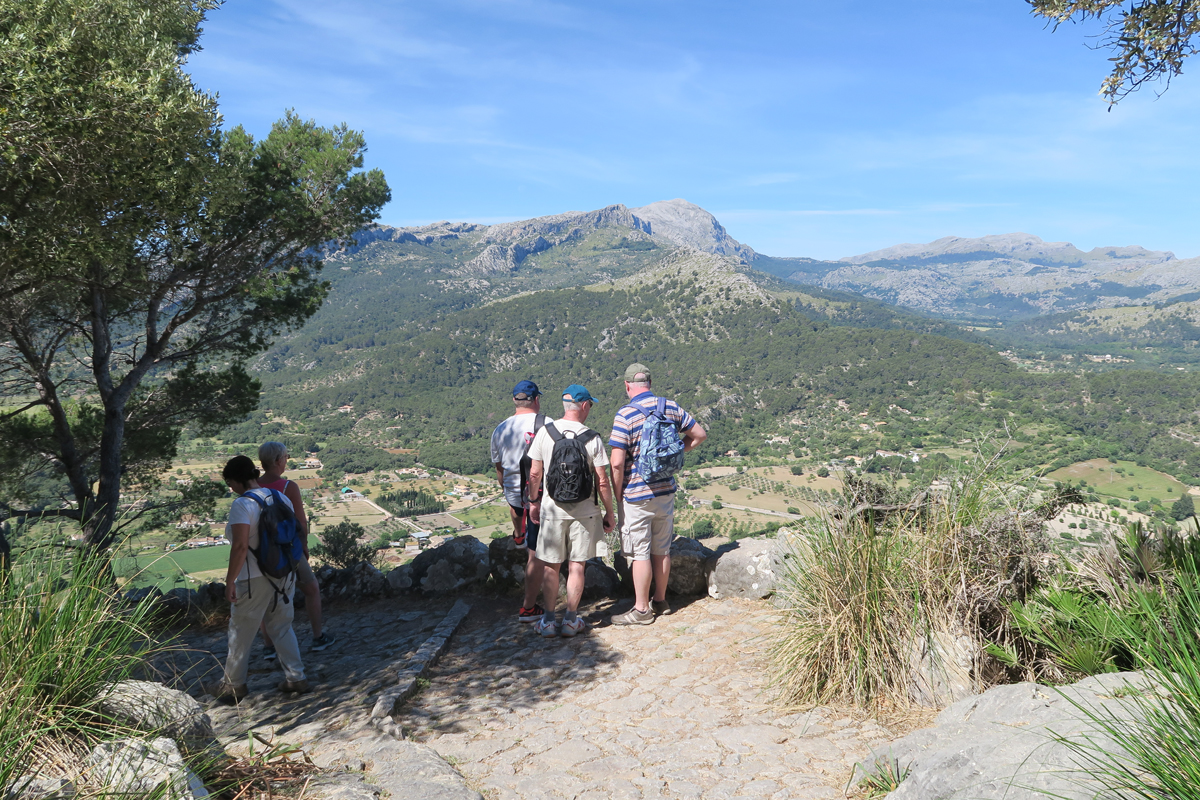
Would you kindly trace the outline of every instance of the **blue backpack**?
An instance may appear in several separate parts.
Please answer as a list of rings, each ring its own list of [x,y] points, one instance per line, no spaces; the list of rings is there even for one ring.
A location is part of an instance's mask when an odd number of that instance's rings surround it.
[[[247,492],[243,497],[251,497],[261,508],[259,523],[259,546],[253,552],[264,575],[282,580],[294,572],[297,564],[303,557],[303,547],[294,511],[284,501],[283,495],[276,490],[270,489],[273,500],[271,504],[252,492]]]
[[[684,443],[679,434],[677,423],[666,415],[666,401],[662,398],[656,398],[656,407],[649,411],[640,408],[646,416],[642,427],[636,467],[638,473],[646,483],[666,481],[682,469],[684,462]]]

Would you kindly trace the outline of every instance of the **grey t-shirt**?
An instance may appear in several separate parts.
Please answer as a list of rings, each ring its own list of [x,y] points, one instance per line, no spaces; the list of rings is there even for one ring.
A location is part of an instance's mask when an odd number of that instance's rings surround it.
[[[509,417],[497,426],[492,435],[490,446],[492,464],[501,464],[503,471],[503,481],[505,498],[509,505],[518,508],[524,504],[520,494],[520,478],[519,463],[525,452],[526,445],[533,439],[533,430],[537,413],[520,413]],[[550,422],[548,415],[544,421]]]

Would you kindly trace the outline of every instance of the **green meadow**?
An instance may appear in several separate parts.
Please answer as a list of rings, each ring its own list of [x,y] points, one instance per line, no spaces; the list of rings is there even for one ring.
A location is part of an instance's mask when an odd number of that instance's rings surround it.
[[[230,550],[229,546],[212,546],[203,548],[179,549],[169,552],[118,558],[115,566],[117,574],[126,578],[128,589],[154,585],[165,592],[175,588],[193,588],[197,585],[212,580],[223,580]],[[309,536],[310,548],[319,542],[316,536]]]
[[[1131,461],[1110,461],[1106,459],[1094,459],[1073,464],[1050,473],[1046,477],[1052,480],[1075,483],[1082,479],[1100,495],[1127,500],[1136,495],[1141,501],[1157,499],[1167,504],[1172,503],[1188,490],[1187,486],[1167,474],[1145,467],[1141,467]]]

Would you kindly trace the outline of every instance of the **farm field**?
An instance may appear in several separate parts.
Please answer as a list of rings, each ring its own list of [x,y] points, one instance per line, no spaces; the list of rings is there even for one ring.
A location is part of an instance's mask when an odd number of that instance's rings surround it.
[[[460,512],[454,513],[455,517],[476,527],[483,527],[508,523],[510,519],[507,503],[497,502],[488,505]]]
[[[1130,461],[1118,461],[1114,463],[1106,459],[1093,459],[1073,464],[1050,473],[1045,477],[1052,481],[1075,482],[1085,480],[1099,495],[1127,500],[1136,495],[1141,500],[1157,499],[1167,504],[1172,503],[1188,491],[1188,487],[1169,475],[1136,464]]]
[[[740,474],[731,468],[698,471],[703,475],[711,475],[712,481],[702,488],[688,491],[688,496],[706,500],[713,500],[786,513],[789,507],[798,509],[802,515],[815,515],[820,513],[821,492],[837,494],[841,489],[840,481],[835,477],[820,478],[810,473],[798,476],[791,474],[789,466],[754,467]]]
[[[164,592],[174,588],[191,587],[213,580],[224,580],[230,550],[229,546],[211,546],[202,548],[179,549],[166,553],[158,552],[118,558],[115,565],[116,573],[127,577],[129,587],[157,586]],[[320,542],[315,536],[309,536],[310,547]]]

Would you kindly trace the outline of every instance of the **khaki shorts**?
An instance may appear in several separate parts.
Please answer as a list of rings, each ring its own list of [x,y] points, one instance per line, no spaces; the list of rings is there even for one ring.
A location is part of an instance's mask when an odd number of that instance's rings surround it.
[[[603,518],[598,515],[580,521],[569,517],[551,521],[541,520],[535,554],[538,559],[549,564],[559,564],[565,561],[583,562],[596,556],[597,542],[603,534]]]
[[[622,552],[633,560],[648,560],[651,555],[669,555],[673,536],[674,493],[638,502],[622,501],[623,524],[620,536]]]
[[[307,558],[302,558],[296,565],[296,585],[299,587],[317,583],[317,580],[308,562]]]

